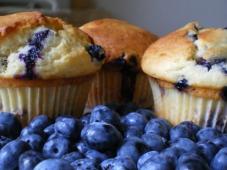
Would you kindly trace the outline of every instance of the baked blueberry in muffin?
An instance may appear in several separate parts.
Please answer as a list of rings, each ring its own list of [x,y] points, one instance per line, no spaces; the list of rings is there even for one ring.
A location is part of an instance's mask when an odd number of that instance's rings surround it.
[[[174,124],[187,120],[192,121],[204,126],[215,126],[221,130],[227,129],[227,109],[226,100],[227,72],[227,30],[220,28],[201,28],[198,23],[192,22],[177,30],[161,38],[152,44],[146,51],[142,59],[142,69],[150,78],[151,89],[154,95],[155,109],[156,113],[160,116],[170,120]]]
[[[4,16],[0,16],[0,80],[1,84],[0,97],[1,110],[19,115],[23,122],[28,122],[34,115],[45,114],[51,117],[58,114],[82,114],[92,80],[92,78],[101,67],[105,56],[104,51],[101,46],[94,45],[90,37],[86,34],[71,25],[66,23],[60,19],[46,16],[38,12],[24,12]]]
[[[93,40],[96,45],[101,45],[105,52],[106,57],[104,60],[104,65],[101,71],[97,75],[94,81],[88,98],[87,107],[88,110],[92,109],[95,105],[100,104],[104,104],[116,102],[133,102],[141,106],[148,107],[152,107],[151,93],[149,90],[149,86],[147,77],[141,72],[140,64],[141,58],[146,48],[157,39],[157,36],[138,27],[121,20],[113,19],[100,19],[87,23],[80,27],[80,29],[88,34]],[[98,46],[89,47],[89,51],[93,50],[92,54],[95,55],[101,52],[96,52]]]
[[[180,91],[181,91],[188,87],[188,81],[186,79],[182,79],[178,81],[175,85],[176,88]]]

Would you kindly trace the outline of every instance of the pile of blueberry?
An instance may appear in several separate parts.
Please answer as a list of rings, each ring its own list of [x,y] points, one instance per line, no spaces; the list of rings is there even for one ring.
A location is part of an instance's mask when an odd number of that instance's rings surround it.
[[[227,135],[213,128],[202,128],[191,122],[187,121],[181,123],[174,127],[164,119],[155,118],[150,110],[138,108],[130,103],[125,105],[107,105],[109,106],[100,105],[96,106],[91,112],[84,115],[79,119],[68,115],[62,115],[53,120],[44,115],[37,116],[26,127],[22,128],[17,118],[9,113],[0,113],[0,169],[5,170],[103,170],[182,170],[227,170]]]

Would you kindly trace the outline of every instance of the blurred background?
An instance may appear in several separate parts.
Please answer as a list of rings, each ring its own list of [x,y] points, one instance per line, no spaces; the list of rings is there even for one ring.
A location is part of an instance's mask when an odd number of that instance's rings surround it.
[[[206,26],[227,27],[227,0],[162,0],[0,0],[0,13],[3,14],[11,13],[21,11],[39,10],[48,15],[60,17],[78,26],[89,21],[100,18],[111,17],[122,19],[151,31],[159,35],[163,35],[191,21],[196,20],[200,22],[202,26]]]

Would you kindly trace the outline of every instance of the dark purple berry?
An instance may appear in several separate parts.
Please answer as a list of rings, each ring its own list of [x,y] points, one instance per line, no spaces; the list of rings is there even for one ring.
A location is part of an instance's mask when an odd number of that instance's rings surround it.
[[[184,79],[179,80],[175,85],[175,89],[176,88],[180,91],[182,91],[188,87],[189,85],[188,84],[188,80],[187,80],[183,78]]]
[[[20,54],[19,55],[19,59],[25,63],[26,73],[23,75],[19,75],[15,76],[18,78],[25,79],[33,79],[37,78],[37,76],[34,71],[34,69],[36,62],[38,58],[41,58],[41,51],[43,48],[43,42],[47,37],[50,32],[50,30],[46,30],[48,29],[35,33],[29,41],[28,43],[31,48],[28,50],[27,54],[22,53]]]
[[[220,94],[223,100],[226,101],[227,101],[227,86],[226,86],[224,87],[223,87]]]
[[[86,47],[87,52],[90,54],[92,60],[95,59],[98,61],[102,61],[105,57],[105,53],[102,47],[98,45],[90,45]]]

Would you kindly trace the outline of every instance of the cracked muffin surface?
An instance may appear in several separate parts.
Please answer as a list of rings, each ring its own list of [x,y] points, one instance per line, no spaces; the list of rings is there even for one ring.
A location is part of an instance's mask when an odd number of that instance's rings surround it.
[[[187,85],[195,87],[207,88],[216,89],[221,89],[227,85],[227,30],[220,28],[201,28],[197,22],[192,22],[177,30],[161,38],[151,45],[146,51],[142,59],[142,68],[145,73],[152,77],[173,83],[179,82],[183,80],[187,80]]]
[[[67,78],[83,76],[95,73],[101,67],[103,58],[92,56],[93,53],[89,52],[88,48],[93,45],[87,35],[78,29],[57,18],[47,17],[38,12],[26,12],[22,13],[18,13],[4,16],[0,16],[0,77],[11,79],[15,78],[28,79],[35,79],[37,78],[44,79]]]

